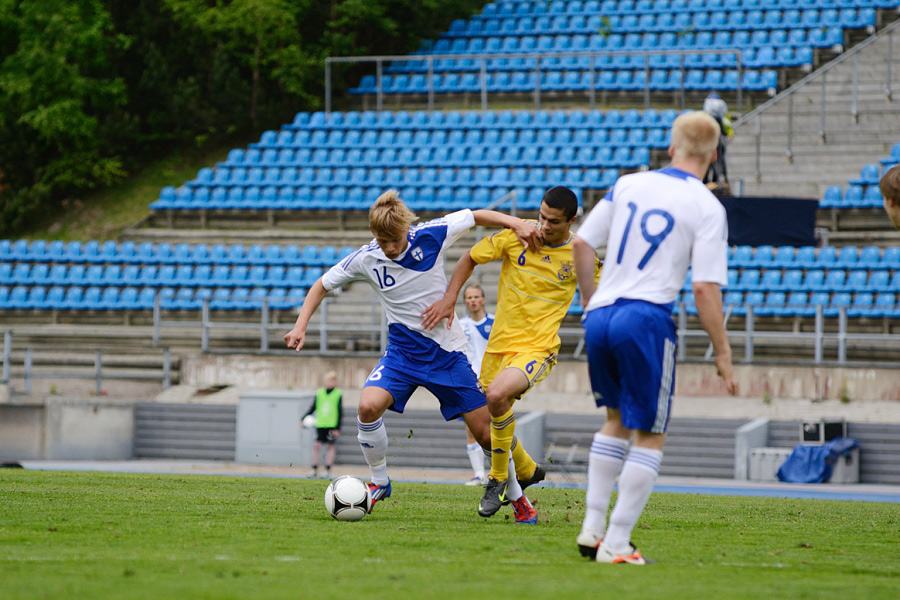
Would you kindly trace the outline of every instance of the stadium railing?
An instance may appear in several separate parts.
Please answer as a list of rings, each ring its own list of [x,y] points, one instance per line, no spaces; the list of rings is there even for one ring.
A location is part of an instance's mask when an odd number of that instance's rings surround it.
[[[828,64],[816,70],[738,119],[734,124],[735,129],[752,123],[757,140],[756,145],[756,176],[759,180],[763,174],[761,169],[760,154],[763,120],[768,116],[766,111],[771,107],[782,102],[787,102],[787,112],[785,156],[790,160],[794,157],[793,136],[795,132],[794,117],[795,112],[800,111],[807,114],[812,111],[804,107],[795,108],[794,99],[797,93],[816,83],[821,87],[820,100],[818,108],[819,126],[819,136],[825,143],[829,134],[826,124],[828,112],[835,110],[832,99],[844,96],[845,80],[829,82],[827,75],[835,69],[852,61],[852,76],[846,107],[851,119],[858,122],[859,112],[858,108],[860,63],[858,58],[868,47],[884,38],[892,41],[894,32],[900,27],[900,20],[887,26],[876,34],[856,45]],[[893,95],[893,85],[892,74],[894,58],[893,43],[888,44],[884,76],[884,94],[889,101]],[[773,119],[778,119],[777,129],[784,129],[784,115],[769,113]]]
[[[21,366],[20,376],[24,381],[24,394],[31,394],[34,379],[93,379],[95,383],[95,392],[97,396],[103,395],[103,381],[112,379],[132,381],[143,380],[160,381],[164,389],[170,387],[172,382],[173,362],[170,347],[162,348],[160,369],[134,368],[122,368],[122,350],[106,351],[98,347],[92,351],[81,348],[76,350],[56,349],[50,350],[43,348],[36,352],[34,348],[28,346],[21,353],[13,351],[13,334],[9,331],[5,331],[3,337],[2,366],[2,384],[9,384],[14,377],[13,368]]]
[[[655,56],[674,56],[678,62],[670,68],[679,74],[677,83],[671,87],[667,84],[663,90],[677,92],[681,108],[685,107],[686,92],[692,90],[686,74],[692,69],[685,59],[690,55],[734,55],[734,61],[725,69],[734,71],[734,76],[723,75],[720,89],[736,93],[738,113],[742,111],[744,90],[764,91],[770,95],[776,92],[772,77],[774,70],[748,71],[742,57],[743,51],[737,48],[719,48],[621,50],[613,52],[557,52],[403,55],[380,55],[356,57],[325,57],[325,111],[330,113],[332,106],[332,76],[333,64],[375,63],[374,88],[365,92],[374,94],[377,110],[382,110],[387,89],[384,71],[384,63],[425,63],[425,87],[419,92],[427,95],[429,111],[434,109],[436,94],[450,89],[439,89],[436,83],[436,60],[465,60],[477,65],[478,76],[472,89],[460,87],[452,91],[479,93],[481,110],[487,110],[489,92],[504,91],[527,92],[534,94],[535,109],[540,109],[543,95],[550,90],[542,89],[543,74],[549,61],[570,58],[587,60],[586,68],[577,70],[588,74],[586,82],[580,80],[569,91],[585,92],[591,108],[595,107],[597,93],[607,89],[623,89],[644,93],[644,107],[649,107],[655,80],[651,75]],[[519,89],[491,89],[488,84],[489,61],[512,60],[529,61],[524,72],[532,74]],[[601,66],[607,62],[613,64],[617,57],[640,57],[640,65],[633,69],[622,69],[623,73],[640,72],[643,80],[637,84],[630,81],[610,82],[608,87],[599,85],[597,74],[605,71]],[[708,90],[708,82],[700,82],[698,89]],[[751,79],[746,77],[745,72],[760,75]]]

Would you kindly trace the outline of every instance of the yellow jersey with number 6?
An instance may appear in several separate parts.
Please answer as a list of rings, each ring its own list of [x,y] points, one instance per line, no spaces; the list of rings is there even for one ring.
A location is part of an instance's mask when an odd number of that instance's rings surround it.
[[[528,251],[510,229],[504,229],[476,243],[469,253],[474,262],[481,264],[496,260],[503,260],[498,284],[498,296],[494,322],[486,351],[498,353],[540,351],[556,352],[560,345],[558,330],[576,292],[576,281],[572,250],[573,234],[564,244],[554,247],[543,245],[539,254]]]

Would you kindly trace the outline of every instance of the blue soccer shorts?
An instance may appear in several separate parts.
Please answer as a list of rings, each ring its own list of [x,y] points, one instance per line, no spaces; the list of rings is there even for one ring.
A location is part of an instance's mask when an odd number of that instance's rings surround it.
[[[675,353],[676,345],[675,326],[669,309],[651,303],[633,300],[619,300],[615,304],[590,310],[583,318],[590,379],[597,407],[606,406],[620,411],[623,425],[629,429],[653,433],[665,433],[670,416],[675,379]]]
[[[439,401],[442,416],[448,421],[486,405],[486,398],[477,378],[464,353],[440,351],[435,359],[427,364],[409,357],[403,353],[389,348],[365,382],[364,387],[373,386],[379,387],[389,392],[393,399],[393,403],[388,409],[402,413],[412,393],[420,386],[429,390]]]

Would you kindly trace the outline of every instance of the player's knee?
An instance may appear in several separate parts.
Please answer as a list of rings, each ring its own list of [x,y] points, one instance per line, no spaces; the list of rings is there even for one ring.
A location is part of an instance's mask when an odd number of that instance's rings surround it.
[[[364,400],[361,400],[358,409],[358,416],[361,423],[373,423],[380,417],[384,410],[373,402],[368,402]]]
[[[510,398],[501,390],[489,388],[486,393],[487,404],[489,411],[492,416],[501,416],[510,410],[511,404]]]

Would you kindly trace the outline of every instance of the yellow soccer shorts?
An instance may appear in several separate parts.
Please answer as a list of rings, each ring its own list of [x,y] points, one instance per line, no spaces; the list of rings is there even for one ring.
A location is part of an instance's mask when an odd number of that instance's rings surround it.
[[[503,371],[509,368],[516,368],[526,375],[529,383],[529,389],[544,379],[550,372],[557,361],[557,353],[546,351],[534,351],[521,353],[502,353],[486,352],[483,357],[480,378],[481,385],[486,389],[495,378]]]

